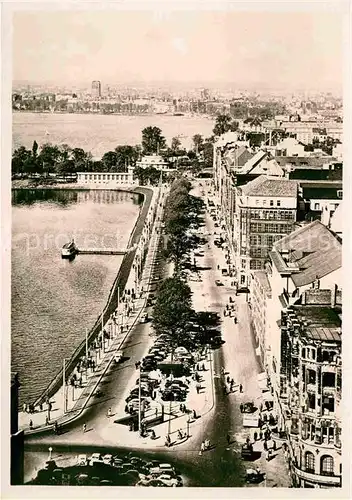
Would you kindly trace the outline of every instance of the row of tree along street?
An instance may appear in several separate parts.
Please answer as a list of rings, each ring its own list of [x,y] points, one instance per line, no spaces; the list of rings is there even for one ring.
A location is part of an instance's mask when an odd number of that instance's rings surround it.
[[[189,350],[201,345],[212,344],[220,336],[216,328],[220,322],[217,313],[197,312],[192,308],[192,293],[187,281],[187,270],[194,270],[195,266],[190,263],[190,251],[206,241],[193,233],[202,225],[202,218],[204,211],[204,204],[201,199],[190,195],[191,185],[189,181],[183,177],[179,177],[172,183],[165,208],[164,223],[164,257],[174,264],[173,276],[164,280],[160,285],[157,291],[156,300],[153,313],[153,325],[156,335],[167,334],[171,344],[173,353],[176,348],[182,346]]]

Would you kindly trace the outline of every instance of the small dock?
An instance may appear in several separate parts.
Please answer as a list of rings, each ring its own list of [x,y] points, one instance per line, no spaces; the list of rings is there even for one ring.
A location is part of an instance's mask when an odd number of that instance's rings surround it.
[[[126,252],[126,250],[119,250],[112,248],[77,248],[77,254],[88,254],[109,255],[124,255]]]

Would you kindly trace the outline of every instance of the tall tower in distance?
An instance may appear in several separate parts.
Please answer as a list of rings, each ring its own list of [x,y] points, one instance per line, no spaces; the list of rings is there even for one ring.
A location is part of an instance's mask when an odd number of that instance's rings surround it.
[[[99,81],[92,81],[92,86],[91,93],[93,97],[97,98],[101,98],[101,82]]]

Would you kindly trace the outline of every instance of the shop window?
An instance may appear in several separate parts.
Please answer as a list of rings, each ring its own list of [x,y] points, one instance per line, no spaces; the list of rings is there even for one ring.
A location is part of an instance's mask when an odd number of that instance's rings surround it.
[[[245,276],[243,275],[241,275],[240,281],[241,285],[245,284]]]
[[[305,469],[307,472],[314,473],[315,471],[315,458],[312,452],[306,452],[305,457]]]
[[[325,455],[321,457],[320,466],[320,471],[321,475],[334,475],[334,462],[333,457],[332,457],[328,455]]]
[[[323,373],[322,378],[322,383],[323,387],[335,387],[335,380],[336,378],[334,373]]]

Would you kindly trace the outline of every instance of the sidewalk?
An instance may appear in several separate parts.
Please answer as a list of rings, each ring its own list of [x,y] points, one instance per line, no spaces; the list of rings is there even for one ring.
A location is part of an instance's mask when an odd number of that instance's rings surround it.
[[[163,203],[157,209],[155,222],[149,244],[139,289],[144,293],[133,301],[126,295],[128,307],[132,309],[131,313],[127,315],[126,308],[121,300],[116,311],[116,315],[119,319],[119,329],[109,319],[104,326],[105,331],[110,331],[110,338],[104,339],[104,349],[94,350],[90,347],[89,351],[95,358],[95,368],[82,369],[79,374],[82,380],[81,387],[67,386],[66,405],[66,412],[64,412],[64,396],[63,385],[59,390],[50,400],[51,410],[45,403],[33,413],[19,412],[19,428],[24,430],[28,433],[34,433],[46,427],[50,429],[56,421],[59,426],[73,420],[81,414],[98,385],[102,377],[106,372],[112,362],[117,351],[121,348],[131,329],[138,319],[146,304],[152,271],[159,239],[160,217],[163,209]],[[135,277],[132,267],[131,269],[125,290],[135,288]],[[123,331],[120,327],[121,319],[123,323]],[[32,421],[32,430],[30,430],[30,421]],[[49,416],[49,424],[47,420]]]

